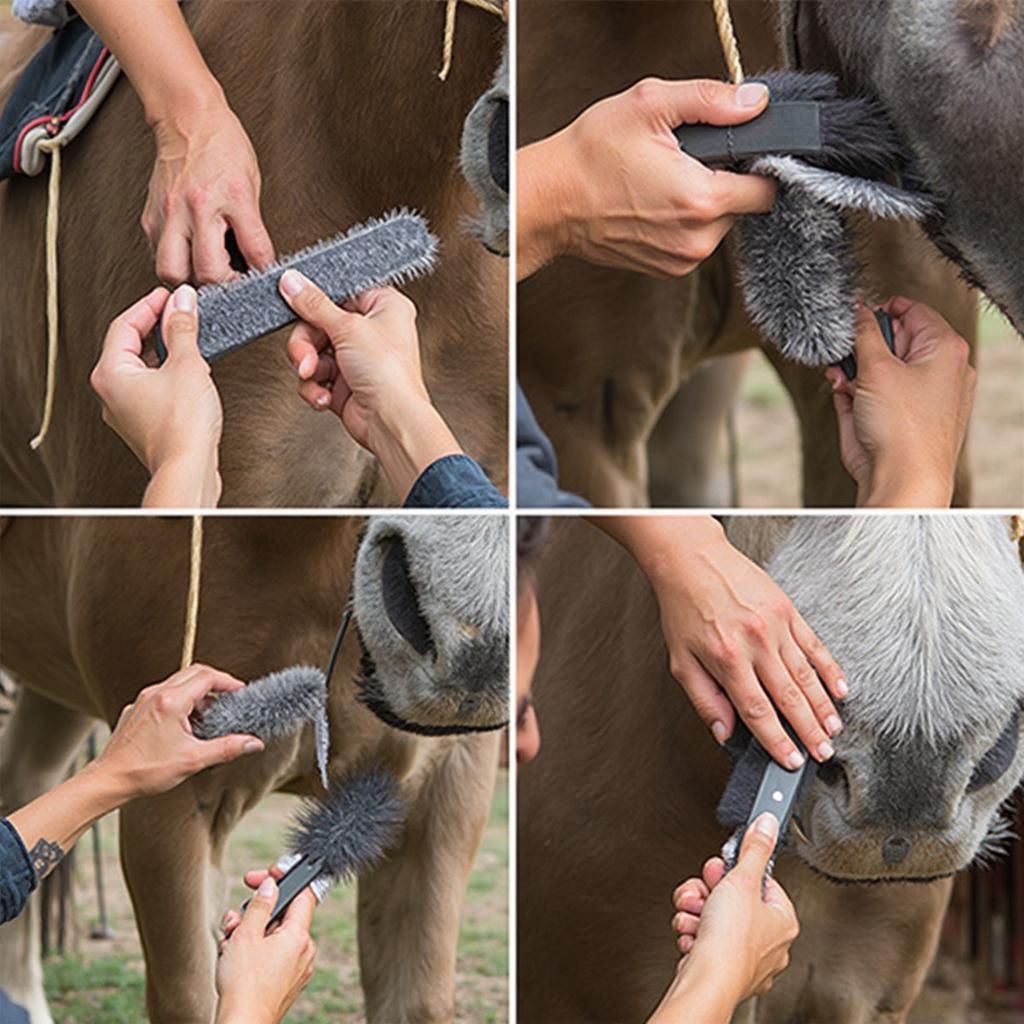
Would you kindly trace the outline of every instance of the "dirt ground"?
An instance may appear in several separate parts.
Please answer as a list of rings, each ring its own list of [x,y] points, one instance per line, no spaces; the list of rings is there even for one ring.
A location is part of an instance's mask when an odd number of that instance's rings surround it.
[[[1020,508],[1024,503],[1024,342],[996,311],[983,312],[978,371],[978,388],[968,442],[968,452],[974,480],[974,507]],[[740,499],[742,507],[792,507],[800,505],[800,445],[796,420],[788,397],[767,359],[758,352],[746,373],[736,419],[739,442]]]
[[[77,849],[75,901],[78,936],[77,952],[46,957],[44,968],[46,990],[56,1024],[139,1024],[145,1020],[143,961],[131,906],[118,862],[116,821],[114,815],[101,822],[102,867],[112,939],[96,939],[89,936],[98,919],[91,836],[84,836]],[[471,875],[461,923],[456,978],[456,1020],[462,1024],[500,1024],[508,1018],[508,818],[507,771],[498,775],[490,820]],[[355,886],[333,891],[316,913],[313,931],[319,947],[315,975],[286,1018],[287,1024],[354,1024],[364,1019],[358,973],[355,916]],[[231,883],[229,905],[240,905],[247,893],[239,879],[246,868],[271,863],[282,851],[283,833],[298,799],[283,795],[272,795],[245,818],[233,834],[227,853],[227,875]]]

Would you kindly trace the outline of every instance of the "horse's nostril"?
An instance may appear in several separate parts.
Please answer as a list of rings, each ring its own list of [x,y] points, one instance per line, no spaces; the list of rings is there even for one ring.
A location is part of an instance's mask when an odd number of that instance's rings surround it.
[[[904,861],[910,849],[910,841],[905,837],[898,834],[892,834],[882,844],[881,852],[884,862],[889,865],[894,865]]]
[[[417,592],[410,572],[405,544],[398,536],[388,536],[382,542],[386,549],[381,572],[382,597],[387,615],[393,626],[418,654],[425,655],[435,650],[429,625],[421,612]]]
[[[817,772],[817,778],[821,780],[826,786],[833,787],[845,779],[845,774],[844,770],[835,758],[830,760],[819,765]]]

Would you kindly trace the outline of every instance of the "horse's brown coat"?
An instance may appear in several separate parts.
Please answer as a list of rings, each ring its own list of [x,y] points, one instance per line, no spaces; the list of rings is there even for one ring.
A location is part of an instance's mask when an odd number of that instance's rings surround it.
[[[563,259],[520,286],[518,314],[519,376],[540,422],[556,446],[562,485],[600,505],[709,504],[707,480],[687,467],[713,464],[714,460],[678,454],[694,442],[674,408],[668,429],[657,429],[683,380],[706,358],[760,346],[760,338],[743,311],[726,246],[693,274],[680,280],[662,281]],[[668,78],[723,77],[724,70],[710,2],[522,0],[519,5],[519,143],[529,143],[563,126],[595,100],[622,90],[649,74]],[[935,306],[973,343],[976,333],[976,301],[958,281],[955,270],[939,261],[914,225],[877,224],[861,232],[871,294],[879,299],[902,293]],[[803,453],[803,497],[806,505],[851,504],[855,489],[839,462],[831,397],[820,372],[783,362],[772,347],[765,349],[797,408]],[[747,74],[779,65],[769,2],[733,4],[737,32]],[[969,486],[962,467],[957,502],[969,503]]]
[[[244,4],[190,4],[184,9],[201,50],[254,143],[263,178],[262,210],[278,252],[287,253],[396,206],[422,210],[441,241],[441,264],[433,276],[408,288],[419,307],[424,366],[431,393],[460,441],[503,486],[506,470],[506,265],[469,235],[462,222],[477,204],[457,167],[462,122],[498,65],[503,28],[499,20],[481,11],[465,11],[459,21],[458,58],[446,83],[436,79],[443,6],[421,2],[270,3],[254,0]],[[0,372],[4,405],[0,422],[0,501],[5,505],[105,506],[138,504],[145,474],[132,455],[102,422],[87,380],[109,320],[155,285],[153,262],[139,224],[154,153],[139,101],[123,78],[86,132],[65,152],[59,246],[61,341],[54,424],[40,452],[27,448],[42,409],[45,348],[43,235],[46,176],[0,184],[0,244],[8,255],[0,281]],[[300,402],[279,334],[217,364],[213,374],[226,407],[222,462],[225,505],[300,506],[383,504],[393,499],[375,461],[351,441],[333,417],[318,416]],[[22,65],[38,31],[9,27],[0,42],[0,66]]]

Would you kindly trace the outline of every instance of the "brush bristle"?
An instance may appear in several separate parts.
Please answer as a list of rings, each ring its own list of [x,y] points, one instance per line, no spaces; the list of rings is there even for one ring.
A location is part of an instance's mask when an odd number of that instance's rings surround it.
[[[429,273],[434,267],[438,244],[421,215],[400,209],[294,253],[263,270],[254,270],[231,282],[204,286],[198,292],[199,350],[210,363],[256,339],[294,322],[297,317],[278,292],[278,282],[285,269],[296,269],[320,287],[334,302],[341,302],[371,288],[402,284]],[[158,336],[158,350],[162,350]]]
[[[306,723],[315,720],[326,704],[326,679],[321,669],[308,666],[295,666],[268,675],[250,683],[244,689],[221,695],[193,721],[193,733],[202,740],[237,733],[255,735],[265,741],[294,733]]]
[[[343,782],[334,784],[325,798],[308,803],[298,813],[289,836],[289,848],[297,854],[324,860],[324,872],[337,881],[344,881],[375,865],[398,838],[403,819],[403,811],[395,778],[381,769],[370,769]]]

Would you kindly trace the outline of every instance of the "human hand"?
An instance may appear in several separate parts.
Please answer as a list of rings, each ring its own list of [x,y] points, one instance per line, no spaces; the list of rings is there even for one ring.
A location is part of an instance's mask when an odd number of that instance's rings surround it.
[[[246,886],[253,890],[257,890],[264,880],[269,877],[279,884],[286,872],[275,863],[267,869],[251,869],[243,874],[243,880]],[[242,912],[231,907],[223,916],[221,924],[223,935],[220,945],[222,950],[224,943],[242,922],[243,918]],[[280,921],[272,927],[276,928],[280,926]],[[312,893],[312,889],[307,890]]]
[[[221,942],[216,975],[216,986],[220,998],[216,1019],[217,1024],[278,1024],[312,975],[317,946],[309,933],[316,899],[308,887],[292,901],[279,924],[267,933],[267,925],[277,900],[278,888],[273,876],[267,874],[261,881],[245,913]]]
[[[156,254],[156,274],[162,280],[175,286],[191,279],[198,283],[221,281],[234,276],[225,242],[226,231],[232,228],[240,251],[250,267],[264,268],[274,260],[274,248],[259,211],[261,181],[255,153],[244,129],[221,95],[186,109],[172,109],[152,124],[158,151],[140,224]]]
[[[170,790],[198,771],[264,749],[264,743],[254,735],[234,734],[210,740],[200,740],[193,735],[189,719],[191,714],[207,704],[212,694],[233,692],[245,686],[240,680],[201,664],[193,664],[160,683],[142,689],[134,701],[125,706],[103,751],[88,769],[106,775],[120,795],[121,802]]]
[[[299,394],[315,411],[333,411],[356,442],[378,456],[398,497],[402,500],[422,471],[438,458],[463,451],[430,400],[422,374],[414,303],[394,288],[372,289],[338,306],[322,290],[297,271],[290,270],[281,275],[280,292],[302,321],[293,330],[287,345],[288,356],[300,379]]]
[[[222,487],[218,467],[218,450],[222,429],[222,408],[209,366],[198,350],[198,321],[196,292],[184,284],[171,297],[165,288],[157,288],[112,321],[104,341],[101,355],[89,379],[103,405],[103,419],[124,441],[152,475],[144,504],[183,507],[216,505]],[[168,354],[163,366],[153,368],[142,359],[143,339],[153,330],[162,312],[162,335]]]
[[[768,812],[760,816],[745,834],[736,866],[726,874],[723,861],[717,856],[706,861],[701,878],[687,879],[672,894],[676,912],[672,922],[681,955],[692,963],[684,966],[683,976],[692,971],[692,977],[700,978],[705,972],[728,995],[734,1009],[741,1001],[771,989],[773,978],[789,965],[789,948],[800,932],[796,914],[787,894],[773,878],[761,884],[778,835],[778,820]]]
[[[672,673],[720,744],[732,734],[737,712],[768,753],[786,768],[797,768],[804,760],[779,721],[778,708],[817,761],[825,761],[835,753],[830,740],[843,728],[829,693],[841,699],[849,692],[840,668],[779,586],[761,569],[731,545],[719,524],[709,517],[678,519],[667,517],[618,517],[616,522],[602,525],[630,550],[649,579],[657,597]]]
[[[763,113],[769,99],[767,87],[753,82],[738,87],[710,80],[666,81],[651,78],[589,107],[564,130],[517,152],[518,189],[517,260],[521,279],[558,255],[573,255],[592,263],[645,273],[657,277],[676,277],[690,272],[713,253],[739,214],[767,213],[774,203],[775,185],[769,178],[713,170],[681,151],[672,130],[687,122],[737,126]]]
[[[858,505],[881,507],[948,507],[952,500],[957,460],[962,448],[973,403],[976,375],[969,363],[969,346],[938,313],[923,305],[898,296],[883,307],[893,318],[895,354],[889,351],[872,311],[862,303],[858,309],[856,338],[857,376],[851,383],[839,367],[829,367],[825,373],[832,386],[843,464],[858,485]]]

